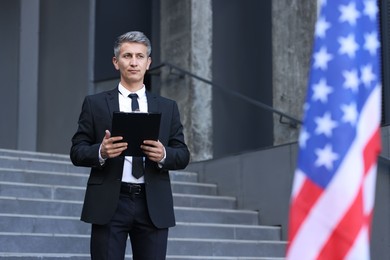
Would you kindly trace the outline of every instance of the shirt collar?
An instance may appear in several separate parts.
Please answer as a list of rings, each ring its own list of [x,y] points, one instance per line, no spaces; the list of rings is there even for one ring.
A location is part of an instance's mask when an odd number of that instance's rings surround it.
[[[142,87],[142,88],[135,92],[131,92],[124,87],[121,83],[119,83],[118,88],[119,93],[121,94],[125,97],[126,97],[130,94],[135,93],[138,95],[138,98],[143,98],[146,94],[145,95],[146,89],[144,84]]]

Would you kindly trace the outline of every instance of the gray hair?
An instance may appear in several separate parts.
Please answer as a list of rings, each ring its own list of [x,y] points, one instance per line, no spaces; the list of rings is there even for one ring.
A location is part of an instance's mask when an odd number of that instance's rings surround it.
[[[151,45],[150,41],[144,34],[144,33],[137,31],[130,31],[119,36],[116,41],[114,45],[114,53],[115,57],[119,58],[120,48],[123,42],[133,42],[140,43],[144,44],[147,48],[147,55],[150,56],[151,52]]]

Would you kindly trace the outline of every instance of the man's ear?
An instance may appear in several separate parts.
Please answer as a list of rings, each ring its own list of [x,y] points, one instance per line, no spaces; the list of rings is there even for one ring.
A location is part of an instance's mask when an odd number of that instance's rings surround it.
[[[148,61],[147,70],[148,70],[152,62],[152,60],[150,56],[148,57]]]
[[[118,62],[116,57],[114,56],[112,59],[113,64],[116,70],[119,70]]]

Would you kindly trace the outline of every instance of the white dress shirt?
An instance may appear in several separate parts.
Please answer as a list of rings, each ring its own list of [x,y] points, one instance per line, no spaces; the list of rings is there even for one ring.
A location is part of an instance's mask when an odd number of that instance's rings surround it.
[[[148,112],[148,107],[146,95],[145,90],[145,86],[136,92],[130,92],[119,83],[118,89],[119,101],[119,107],[121,112],[132,112],[132,102],[128,95],[134,93],[138,95],[138,99],[139,107],[140,112]],[[122,180],[122,182],[135,183],[144,183],[144,175],[137,180],[132,174],[132,156],[126,156],[124,162]]]

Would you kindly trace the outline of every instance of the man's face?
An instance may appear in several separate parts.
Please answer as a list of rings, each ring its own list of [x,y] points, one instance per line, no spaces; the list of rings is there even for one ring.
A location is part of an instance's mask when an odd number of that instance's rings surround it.
[[[127,85],[136,84],[142,84],[146,70],[149,69],[151,62],[151,58],[147,56],[147,48],[144,44],[132,42],[126,42],[121,44],[119,56],[118,58],[114,57],[113,59],[113,63],[116,69],[120,71],[121,77],[121,81],[124,81]]]

